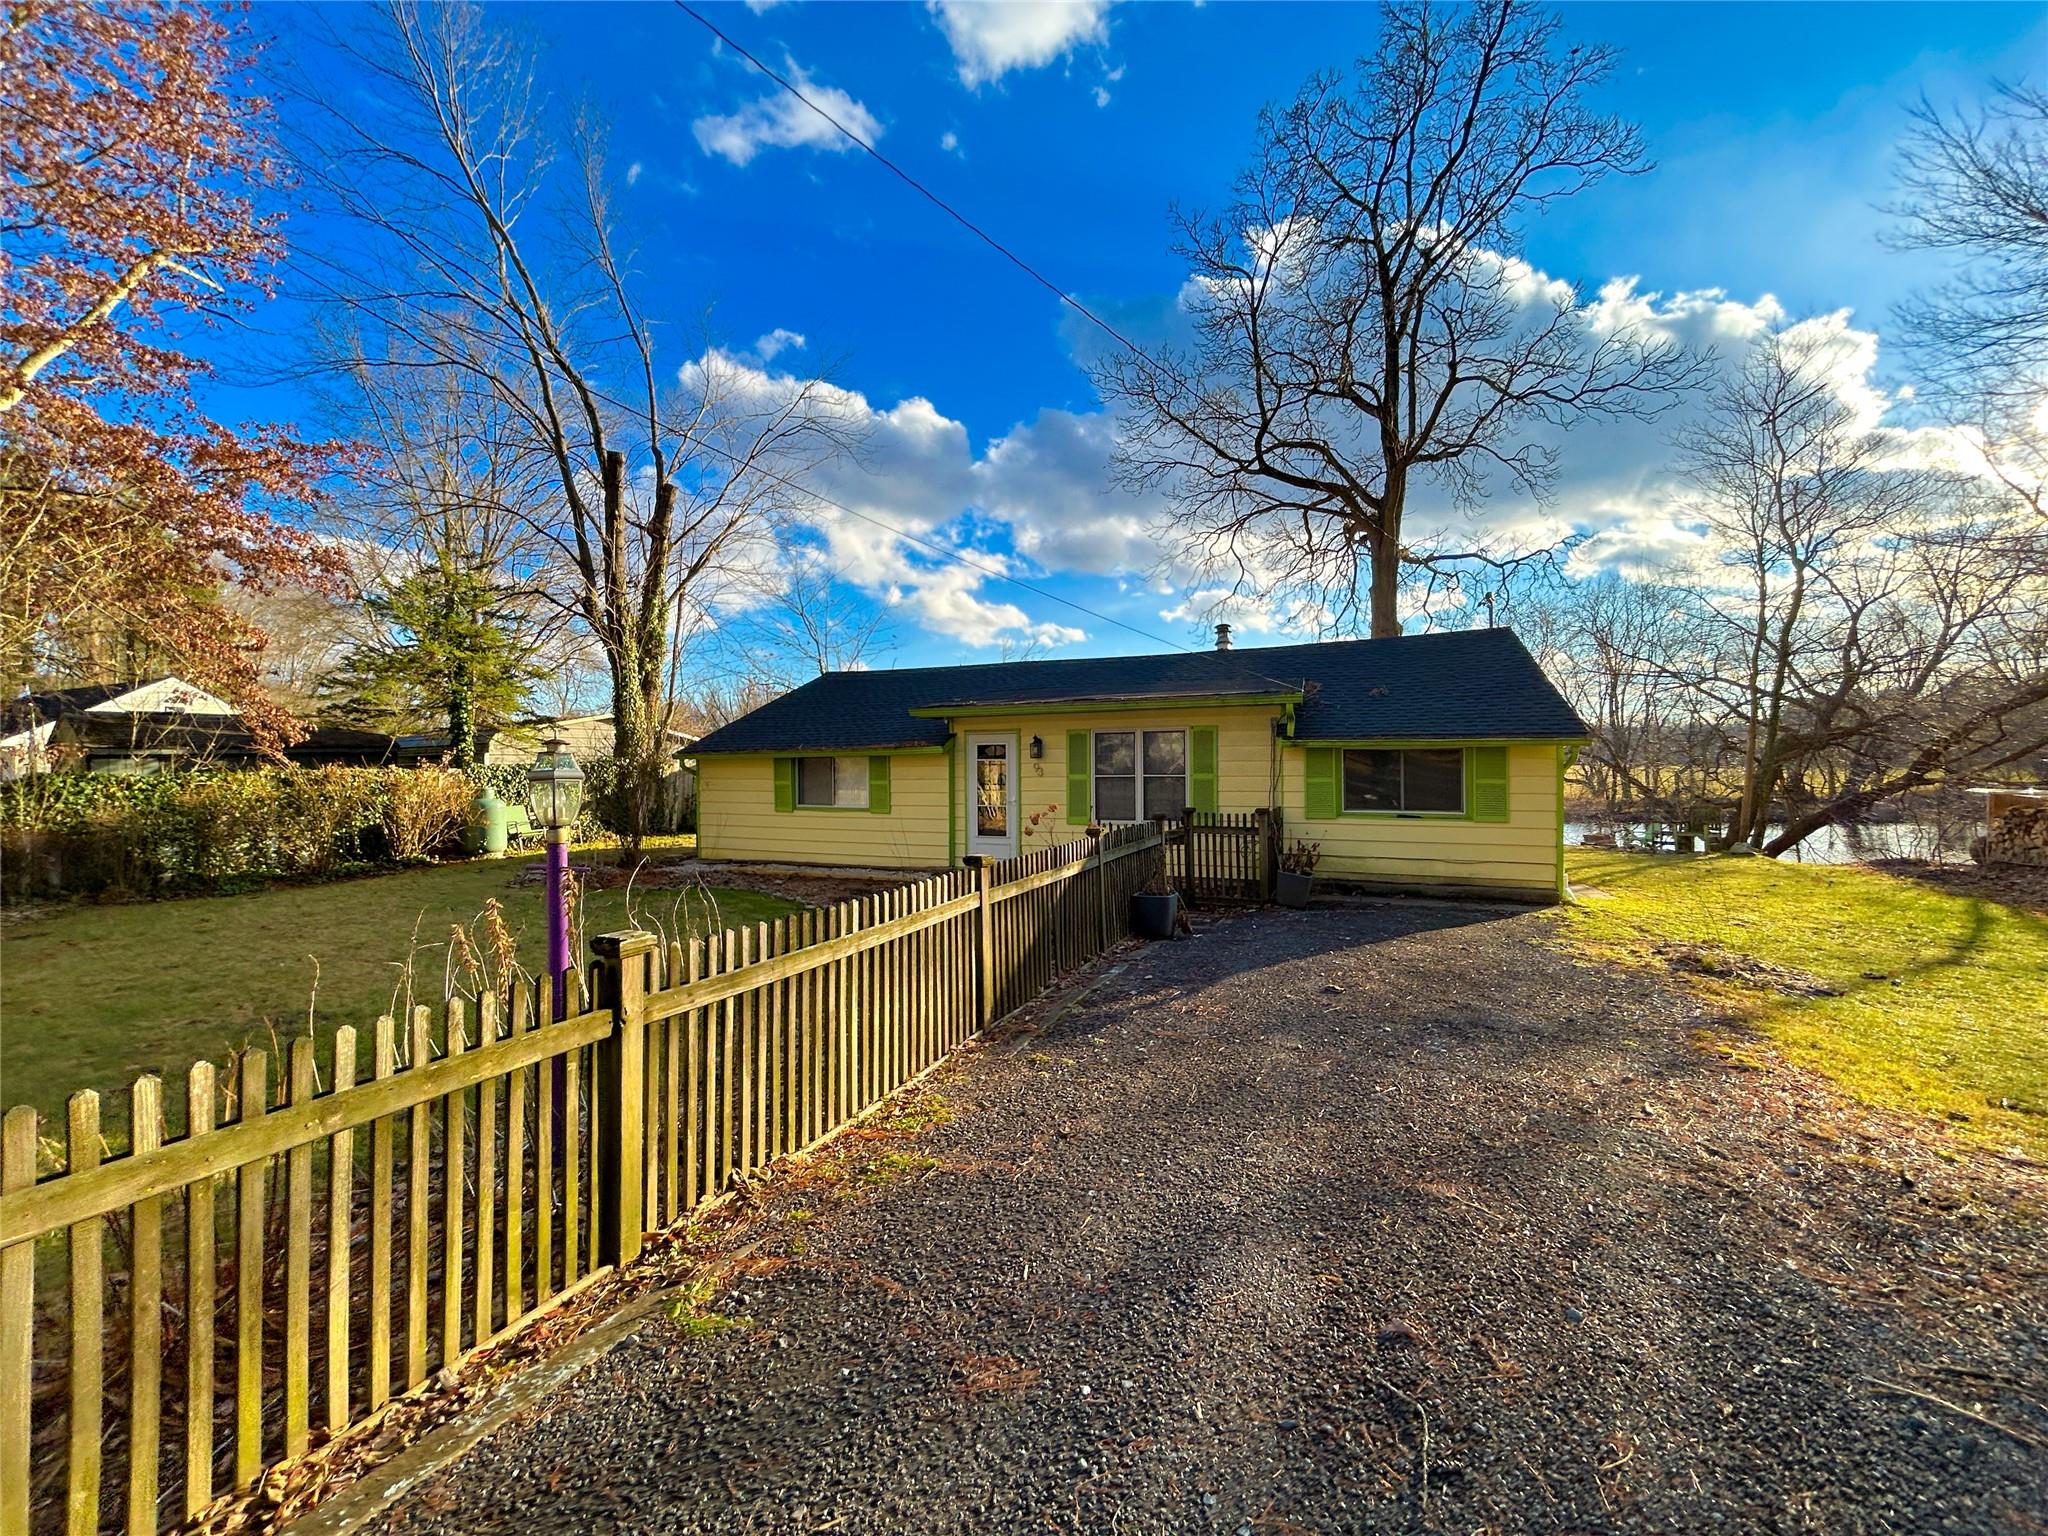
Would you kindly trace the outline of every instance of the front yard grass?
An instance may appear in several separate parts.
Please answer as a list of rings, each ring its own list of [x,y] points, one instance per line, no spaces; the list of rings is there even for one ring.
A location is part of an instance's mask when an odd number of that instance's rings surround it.
[[[1702,945],[1686,958],[1701,985],[1772,1041],[1787,1059],[1828,1077],[1849,1094],[1875,1105],[1939,1116],[1974,1142],[2048,1158],[2048,920],[1994,901],[1945,891],[1870,869],[1777,863],[1764,858],[1637,855],[1567,850],[1567,869],[1581,899],[1568,913],[1568,932],[1579,946],[1608,959],[1665,966],[1674,952],[1657,945]],[[1716,979],[1714,955],[1744,957],[1787,972],[1775,985],[1770,973]],[[1817,980],[1838,995],[1810,995],[1801,977]]]
[[[10,917],[0,935],[0,1106],[28,1102],[61,1125],[64,1098],[78,1089],[123,1090],[144,1071],[165,1073],[167,1103],[183,1106],[182,1070],[195,1059],[224,1060],[230,1048],[306,1032],[309,1020],[323,1042],[339,1024],[354,1023],[367,1043],[374,1018],[392,1008],[410,957],[417,1001],[440,999],[450,924],[470,922],[493,895],[503,903],[524,967],[539,970],[545,947],[540,886],[513,883],[534,854],[433,867],[325,884],[157,902],[49,907]],[[798,909],[796,903],[750,891],[715,888],[721,927],[770,920]],[[624,892],[600,890],[585,895],[582,922],[589,935],[630,926]],[[642,890],[633,905],[671,929],[675,890]],[[611,849],[578,849],[572,858],[578,866],[612,860]],[[125,1103],[107,1113],[125,1117]]]

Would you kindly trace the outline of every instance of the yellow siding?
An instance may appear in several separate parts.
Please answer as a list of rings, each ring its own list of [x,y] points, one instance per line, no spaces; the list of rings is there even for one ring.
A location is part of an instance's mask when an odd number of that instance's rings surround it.
[[[958,735],[1016,733],[1021,750],[1018,807],[1021,830],[1020,853],[1069,840],[1079,834],[1079,826],[1068,821],[1066,802],[1067,736],[1072,731],[1216,728],[1218,733],[1218,809],[1235,813],[1272,805],[1276,755],[1272,724],[1278,713],[1271,705],[1230,707],[1156,708],[1135,707],[1131,710],[1050,712],[956,719],[950,723]],[[959,778],[957,838],[963,848],[969,801],[966,791],[968,765],[963,751],[956,768]],[[1043,743],[1043,757],[1030,757],[1030,741],[1035,734]]]
[[[849,809],[800,809],[779,813],[774,808],[773,757],[709,755],[698,759],[699,851],[700,858],[888,868],[939,867],[948,863],[946,758],[940,754],[891,754],[891,811],[883,813]]]
[[[1069,731],[1214,727],[1218,733],[1218,809],[1235,813],[1280,804],[1286,835],[1321,842],[1324,877],[1420,886],[1513,888],[1539,895],[1557,890],[1557,748],[1546,744],[1509,747],[1509,820],[1492,824],[1452,818],[1343,817],[1310,823],[1304,813],[1304,748],[1276,743],[1270,706],[1202,707],[1067,711],[955,719],[956,735],[1014,733],[1018,741],[1020,853],[1071,839],[1079,828],[1066,817],[1066,750]],[[964,750],[951,759],[937,753],[892,756],[892,810],[885,814],[846,810],[774,811],[772,756],[704,757],[699,768],[699,849],[703,858],[905,868],[942,866],[965,850],[968,764]],[[1033,735],[1042,742],[1042,756],[1029,755]],[[948,764],[956,777],[948,797]],[[956,819],[949,838],[948,809]]]
[[[1509,747],[1509,819],[1505,822],[1479,822],[1444,817],[1393,818],[1347,815],[1332,821],[1308,821],[1304,809],[1305,749],[1289,746],[1283,753],[1283,812],[1287,837],[1320,842],[1323,856],[1317,873],[1328,878],[1424,884],[1501,886],[1555,892],[1557,880],[1557,747],[1547,745],[1516,745]]]

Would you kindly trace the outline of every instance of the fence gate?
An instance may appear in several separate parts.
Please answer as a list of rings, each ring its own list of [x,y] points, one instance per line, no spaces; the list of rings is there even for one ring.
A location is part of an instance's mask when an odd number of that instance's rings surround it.
[[[1201,812],[1189,807],[1176,822],[1168,823],[1169,872],[1173,882],[1191,904],[1258,903],[1266,898],[1270,890],[1279,830],[1279,812],[1263,809],[1241,813]]]

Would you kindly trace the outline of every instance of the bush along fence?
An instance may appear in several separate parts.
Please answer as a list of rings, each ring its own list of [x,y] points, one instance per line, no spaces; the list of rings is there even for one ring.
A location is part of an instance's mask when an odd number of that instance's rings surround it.
[[[416,767],[290,766],[130,777],[105,774],[42,774],[0,786],[0,899],[15,902],[68,896],[140,896],[229,891],[266,879],[309,879],[423,861],[456,850],[478,790],[488,787],[512,803],[523,801],[528,786],[525,766],[481,765],[463,772],[430,764]],[[588,793],[576,835],[580,840],[623,829],[614,760],[598,758],[584,764]],[[688,825],[693,812],[688,777],[679,771],[663,780],[655,830],[668,832]]]
[[[1166,844],[1160,828],[1140,825],[740,931],[668,943],[638,930],[598,937],[560,1012],[531,987],[375,1021],[372,1071],[358,1082],[354,1029],[339,1030],[324,1066],[310,1037],[291,1042],[274,1086],[265,1053],[251,1050],[225,1075],[198,1064],[170,1106],[156,1076],[133,1085],[125,1155],[108,1157],[97,1093],[70,1098],[61,1170],[38,1177],[39,1116],[22,1106],[0,1121],[0,1536],[44,1530],[157,1532],[352,1425],[640,1254],[644,1233],[677,1222],[739,1177],[832,1134],[986,1026],[1128,934],[1130,895],[1161,876]]]

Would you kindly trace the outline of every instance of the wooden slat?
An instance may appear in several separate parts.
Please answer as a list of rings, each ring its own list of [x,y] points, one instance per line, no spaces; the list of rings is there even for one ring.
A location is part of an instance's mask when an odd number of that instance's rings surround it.
[[[686,1209],[695,1209],[709,1185],[703,1169],[707,1119],[704,1112],[705,1052],[704,1033],[709,1015],[699,1008],[681,1015],[685,1036],[685,1129],[679,1154],[688,1165],[684,1172]],[[686,981],[693,984],[704,973],[705,947],[703,940],[693,935],[688,942]]]
[[[462,1353],[465,1296],[463,1256],[466,1247],[464,1198],[466,1178],[465,1132],[467,1112],[466,1091],[459,1091],[442,1099],[443,1130],[442,1143],[443,1192],[441,1301],[442,1305],[441,1362],[451,1366]],[[462,998],[449,998],[444,1009],[445,1054],[450,1058],[463,1054],[467,1048],[466,1011]]]
[[[595,1272],[600,1266],[602,1224],[598,1218],[599,1178],[603,1130],[606,1123],[602,1095],[599,1091],[598,1050],[593,1046],[583,1058],[583,1070],[588,1108],[588,1128],[585,1140],[583,1174],[585,1193],[585,1242],[583,1250],[586,1272]]]
[[[427,1103],[419,1102],[409,1111],[407,1177],[407,1286],[405,1383],[408,1391],[425,1380],[427,1373],[430,1208],[431,1138],[431,1112]],[[423,1004],[412,1008],[408,1036],[408,1070],[422,1070],[431,1060],[431,1010]]]
[[[475,1191],[476,1216],[475,1223],[476,1239],[473,1336],[480,1343],[495,1333],[494,1300],[496,1279],[495,1248],[497,1205],[498,1081],[493,1076],[478,1082],[477,1169]],[[479,1055],[488,1052],[500,1039],[500,1014],[496,993],[486,992],[479,999],[478,1028]]]
[[[68,1239],[68,1295],[69,1323],[68,1390],[69,1436],[67,1499],[67,1530],[75,1536],[88,1536],[98,1528],[101,1470],[104,1276],[101,1217],[92,1217],[71,1227]],[[102,1150],[99,1095],[89,1090],[73,1094],[68,1102],[67,1170],[84,1170],[99,1165]]]
[[[563,1055],[563,1139],[561,1168],[563,1225],[562,1252],[563,1284],[565,1288],[576,1283],[580,1265],[579,1233],[582,1210],[581,1134],[582,1050],[572,1050]]]
[[[723,1004],[718,1050],[716,1055],[720,1089],[717,1136],[717,1175],[709,1187],[714,1195],[724,1188],[732,1175],[735,1122],[734,1071],[738,1024],[739,993],[737,989]],[[737,971],[741,962],[740,936],[729,928],[723,935],[724,971]]]
[[[557,1081],[560,1057],[539,1063],[535,1073],[535,1158],[533,1230],[535,1263],[534,1301],[537,1305],[553,1294],[555,1207],[555,1130],[561,1111],[557,1103]],[[538,988],[537,1004],[542,1028],[551,1027],[554,1017],[554,987],[544,984]],[[573,1249],[573,1237],[564,1245]]]
[[[133,1536],[153,1536],[157,1528],[161,1402],[162,1271],[161,1197],[153,1194],[137,1202],[131,1211],[130,1284],[129,1474],[127,1494],[127,1524]],[[155,1148],[162,1140],[162,1083],[152,1074],[136,1079],[130,1094],[130,1147],[137,1152]]]
[[[23,1242],[0,1252],[0,1312],[11,1324],[0,1331],[0,1530],[25,1533],[29,1528],[29,1507],[35,1270],[34,1245]],[[24,1189],[33,1185],[37,1168],[39,1120],[33,1107],[19,1106],[8,1110],[0,1126],[0,1192]]]
[[[239,1170],[237,1198],[236,1306],[237,1310],[235,1482],[242,1487],[253,1481],[263,1466],[263,1362],[265,1242],[268,1158],[259,1158]],[[267,1056],[259,1049],[248,1049],[242,1057],[238,1098],[238,1121],[246,1125],[268,1114]]]
[[[508,1074],[505,1117],[503,1267],[506,1326],[510,1325],[525,1312],[523,1287],[524,1247],[526,1069],[522,1067]],[[524,978],[515,978],[508,1006],[507,1031],[515,1038],[531,1032],[531,992]]]
[[[665,1058],[662,1044],[665,1028],[650,1024],[644,1030],[640,1112],[642,1125],[641,1163],[642,1224],[647,1230],[661,1226],[660,1207],[662,1160],[661,1132],[663,1099],[661,1091],[661,1076]],[[658,974],[643,989],[643,997],[659,987],[659,966],[654,964],[658,954],[634,959],[630,963],[649,967]]]
[[[754,992],[752,1074],[753,1123],[752,1162],[756,1168],[764,1166],[770,1158],[771,1053],[769,1048],[774,1020],[772,984],[765,980]],[[773,958],[771,926],[764,921],[756,925],[756,956],[763,961]]]
[[[389,1116],[378,1118],[371,1127],[369,1238],[369,1362],[368,1407],[373,1412],[389,1399],[391,1387],[392,1189],[394,1175],[393,1126]],[[390,1015],[383,1015],[374,1023],[373,1078],[380,1083],[392,1077],[396,1070],[396,1022]]]
[[[683,1020],[678,1018],[650,1028],[659,1031],[665,1045],[663,1075],[665,1094],[661,1123],[661,1160],[663,1169],[664,1225],[673,1225],[684,1212],[682,1184],[681,1082],[683,1071]],[[671,986],[684,980],[684,964],[680,942],[669,944],[666,982]],[[648,1140],[654,1142],[651,1127]]]
[[[736,1171],[750,1171],[754,1165],[755,1091],[758,1078],[758,1042],[761,1000],[758,988],[750,986],[739,998],[737,1074],[735,1082],[736,1120],[733,1165]],[[750,971],[759,959],[755,929],[744,925],[739,931],[740,948],[739,965],[743,971]]]
[[[780,1007],[782,1021],[779,1056],[779,1079],[781,1084],[780,1151],[785,1154],[793,1152],[804,1144],[800,1128],[800,1074],[799,1003],[796,979],[783,983]],[[777,947],[786,953],[797,945],[799,932],[793,917],[786,916],[777,920]]]
[[[310,1413],[311,1257],[313,1214],[313,1152],[310,1143],[292,1149],[286,1159],[286,1253],[284,1334],[285,1454],[289,1457],[304,1455],[310,1444]],[[302,1105],[314,1096],[316,1079],[315,1042],[309,1035],[293,1039],[287,1057],[288,1104]]]
[[[192,1516],[212,1500],[215,1396],[216,1245],[214,1181],[209,1174],[186,1186],[186,1461],[184,1483],[185,1514]],[[199,1141],[214,1132],[216,1073],[212,1063],[200,1062],[189,1068],[187,1092],[187,1141]]]
[[[354,1132],[344,1129],[329,1139],[329,1186],[326,1297],[326,1420],[329,1430],[337,1433],[350,1423],[350,1339],[351,1335],[354,1178]],[[354,1087],[356,1070],[356,1030],[346,1025],[337,1029],[333,1041],[332,1090],[338,1095]]]

